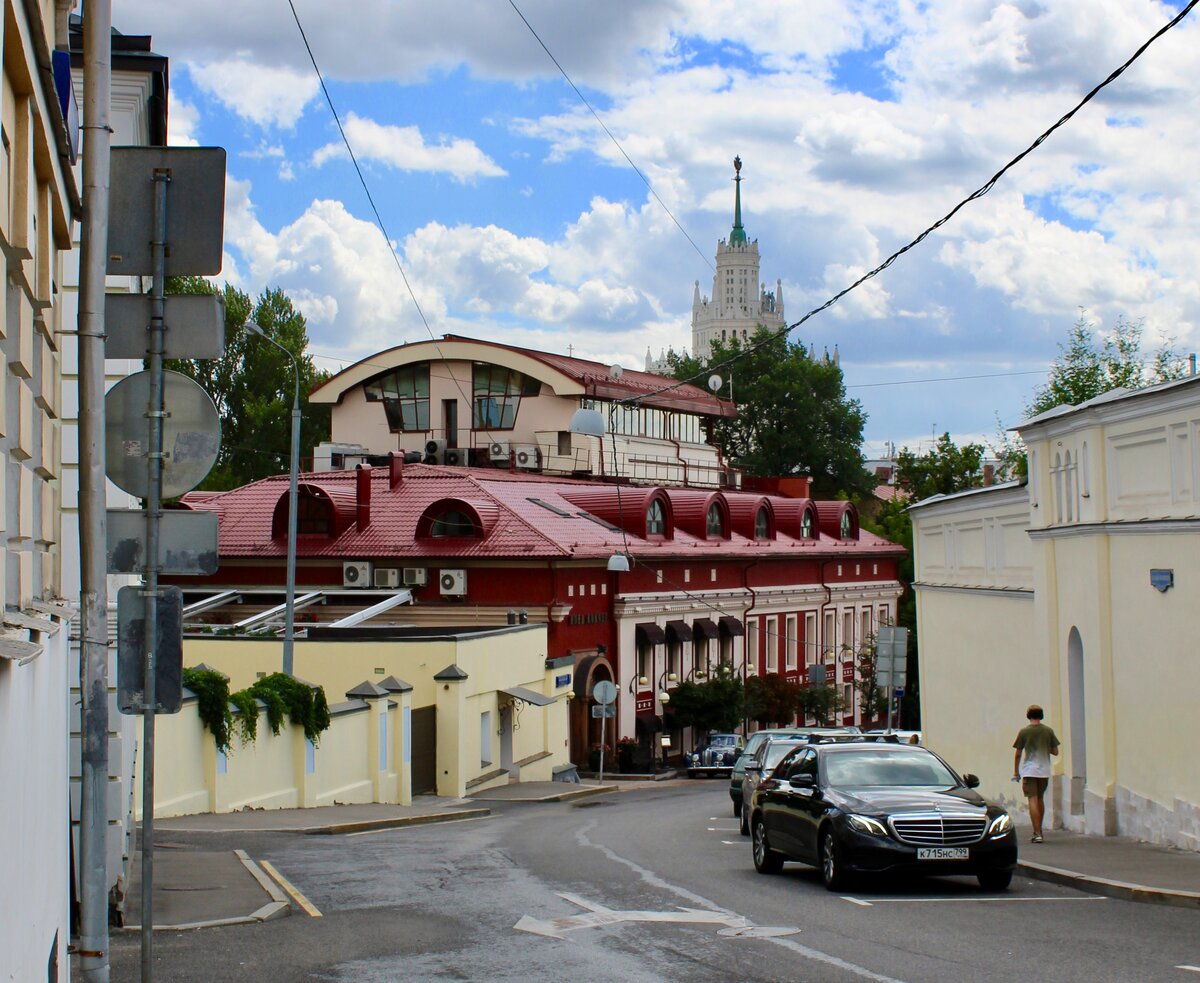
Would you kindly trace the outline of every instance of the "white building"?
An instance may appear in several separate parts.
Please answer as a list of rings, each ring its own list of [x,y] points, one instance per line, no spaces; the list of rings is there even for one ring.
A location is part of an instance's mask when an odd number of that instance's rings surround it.
[[[760,260],[757,240],[749,241],[742,225],[740,190],[741,158],[735,156],[735,206],[733,226],[729,238],[718,243],[711,298],[701,296],[699,282],[695,281],[692,309],[692,354],[696,359],[707,360],[714,341],[726,341],[736,338],[748,340],[761,325],[776,331],[785,326],[782,284],[777,279],[774,293],[768,292],[760,280]]]
[[[929,743],[961,767],[981,774],[985,793],[1019,806],[1019,789],[1010,783],[1013,739],[1029,703],[1040,703],[1063,742],[1051,782],[1052,825],[1089,833],[1126,835],[1200,851],[1200,773],[1193,758],[1200,734],[1194,703],[1200,688],[1194,612],[1200,577],[1200,376],[1135,391],[1117,390],[1074,407],[1058,407],[1018,426],[1030,460],[1028,485],[1010,483],[922,501],[913,507],[923,726]]]

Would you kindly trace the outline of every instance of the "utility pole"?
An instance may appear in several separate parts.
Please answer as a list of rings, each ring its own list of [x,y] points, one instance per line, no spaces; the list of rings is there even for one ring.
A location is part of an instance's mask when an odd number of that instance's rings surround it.
[[[106,465],[104,416],[105,298],[111,143],[111,0],[84,0],[84,138],[78,335],[79,405],[80,647],[81,736],[80,875],[81,890],[80,965],[82,979],[90,983],[109,983],[109,951],[106,855],[109,715],[106,535]]]

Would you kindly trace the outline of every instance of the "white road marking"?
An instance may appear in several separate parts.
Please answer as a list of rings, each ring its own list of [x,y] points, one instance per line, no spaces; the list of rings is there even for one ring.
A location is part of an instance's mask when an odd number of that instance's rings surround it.
[[[868,901],[849,896],[842,896],[842,900],[861,906],[869,907],[873,906],[873,903]]]
[[[1052,896],[1036,897],[1011,896],[1007,897],[973,897],[964,895],[957,897],[911,897],[877,898],[869,904],[875,905],[883,903],[981,903],[1004,902],[1060,902],[1103,901],[1108,899],[1103,896],[1067,897],[1056,897]],[[860,904],[865,903],[857,899],[846,897],[845,900]]]
[[[321,918],[322,914],[301,891],[297,888],[268,861],[261,859],[260,864],[267,872],[292,898],[306,913],[315,918]]]
[[[598,821],[593,819],[576,831],[575,838],[581,845],[596,849],[613,862],[621,864],[638,874],[644,882],[659,889],[671,892],[711,911],[739,917],[719,906],[708,898],[667,881],[653,871],[621,856],[608,847],[590,840],[587,833],[598,825]],[[857,976],[880,983],[903,983],[897,979],[871,970],[817,949],[812,948],[787,937],[771,937],[761,940],[767,944],[778,945],[801,957],[830,965]]]
[[[434,823],[412,823],[344,834],[347,838],[352,837],[374,835],[426,828],[432,826],[442,826],[460,823],[474,822],[494,818],[490,816],[476,816]]]
[[[725,845],[738,846],[744,846],[748,844],[746,840],[733,841],[723,840],[720,842]]]
[[[736,827],[708,827],[706,831],[729,832],[737,832],[740,830]]]
[[[1200,973],[1200,966],[1196,966],[1184,964],[1178,965],[1174,968],[1184,971],[1188,971],[1191,972]]]
[[[586,914],[557,917],[545,920],[524,916],[514,925],[514,929],[553,938],[566,939],[565,932],[591,928],[595,928],[627,922],[639,922],[719,924],[729,929],[744,929],[750,926],[744,917],[718,911],[687,908],[677,911],[614,910],[574,895],[559,893],[561,897],[586,909]]]

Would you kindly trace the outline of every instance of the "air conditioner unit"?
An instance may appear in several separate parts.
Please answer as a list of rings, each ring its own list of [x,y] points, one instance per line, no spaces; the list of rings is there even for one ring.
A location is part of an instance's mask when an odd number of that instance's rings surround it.
[[[540,470],[540,453],[537,445],[518,444],[513,446],[516,468],[523,470]]]
[[[425,454],[424,459],[424,463],[429,464],[439,464],[443,463],[447,440],[441,439],[431,439],[426,441],[424,450]]]
[[[508,462],[510,451],[510,441],[492,441],[489,446],[489,457],[492,462]]]
[[[402,577],[404,586],[422,586],[426,585],[428,581],[427,570],[424,568],[403,568]]]
[[[442,596],[465,596],[467,592],[466,571],[461,569],[441,570],[439,577],[440,592]]]
[[[448,466],[464,467],[467,466],[468,452],[467,448],[446,448],[443,452],[442,463]]]
[[[396,568],[386,568],[384,569],[375,569],[374,574],[373,583],[376,588],[399,588],[401,571]]]
[[[372,564],[368,561],[349,561],[343,563],[343,586],[350,588],[369,588],[372,584]]]

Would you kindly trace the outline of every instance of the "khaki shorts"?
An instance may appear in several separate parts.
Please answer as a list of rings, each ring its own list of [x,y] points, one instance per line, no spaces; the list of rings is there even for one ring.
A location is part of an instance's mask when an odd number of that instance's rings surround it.
[[[1021,782],[1023,794],[1027,797],[1043,796],[1048,786],[1049,779],[1045,777],[1023,777]]]

